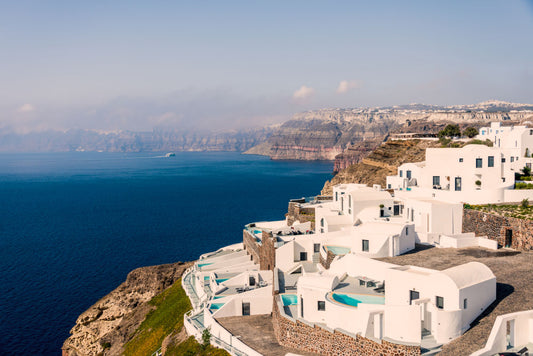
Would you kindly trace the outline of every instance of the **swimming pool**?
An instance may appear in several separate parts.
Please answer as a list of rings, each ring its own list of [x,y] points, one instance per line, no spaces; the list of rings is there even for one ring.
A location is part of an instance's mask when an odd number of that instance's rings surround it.
[[[217,310],[221,308],[225,303],[212,303],[209,309],[213,310]]]
[[[228,278],[217,278],[216,281],[218,284],[226,281],[230,279]]]
[[[262,234],[262,230],[254,230],[253,233],[256,234]]]
[[[296,294],[281,294],[282,302],[283,302],[283,306],[297,305],[298,303],[298,299]]]
[[[358,294],[342,294],[338,293],[330,292],[328,296],[336,302],[342,304],[354,307],[356,307],[360,304],[385,304],[385,297],[383,296],[372,295]]]
[[[200,263],[197,265],[200,269],[201,268],[205,266],[211,265],[214,263]]]
[[[343,255],[347,254],[351,252],[351,249],[347,247],[339,246],[326,246],[326,249],[336,255]]]

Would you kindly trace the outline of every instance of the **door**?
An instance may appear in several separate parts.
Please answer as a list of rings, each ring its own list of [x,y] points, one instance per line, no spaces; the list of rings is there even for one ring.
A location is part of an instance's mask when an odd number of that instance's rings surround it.
[[[512,247],[512,237],[513,233],[512,229],[506,229],[505,234],[505,247],[509,247],[508,248]]]

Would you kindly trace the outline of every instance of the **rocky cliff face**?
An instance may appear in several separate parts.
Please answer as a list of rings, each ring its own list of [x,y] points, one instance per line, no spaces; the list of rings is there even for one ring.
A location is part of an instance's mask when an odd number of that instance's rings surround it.
[[[487,125],[493,121],[521,121],[533,118],[533,106],[500,102],[486,102],[477,105],[444,107],[412,104],[405,106],[357,109],[327,109],[300,113],[274,130],[266,141],[250,149],[245,153],[266,155],[274,159],[321,160],[335,160],[335,172],[360,161],[383,142],[389,132],[399,131],[406,132],[436,132],[450,122],[466,126],[478,126]]]
[[[115,355],[121,354],[123,345],[127,342],[152,308],[147,302],[177,281],[183,273],[192,263],[177,263],[139,268],[129,273],[125,282],[99,301],[78,317],[76,324],[71,331],[71,336],[63,343],[63,356]],[[110,345],[110,348],[104,347]]]
[[[425,149],[429,147],[440,147],[439,141],[415,140],[400,140],[398,141],[388,141],[377,148],[359,162],[348,167],[342,170],[333,178],[325,183],[321,193],[323,195],[331,195],[333,186],[345,183],[360,183],[369,185],[376,184],[380,184],[385,188],[386,176],[396,174],[398,165],[408,162],[417,162],[425,160]]]

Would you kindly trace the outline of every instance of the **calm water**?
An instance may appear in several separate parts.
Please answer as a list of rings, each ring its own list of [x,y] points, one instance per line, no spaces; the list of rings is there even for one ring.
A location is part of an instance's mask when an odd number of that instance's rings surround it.
[[[136,267],[196,259],[201,254],[225,245],[241,241],[243,225],[253,221],[283,219],[287,208],[288,199],[318,194],[325,180],[330,178],[332,164],[323,162],[276,162],[263,157],[242,155],[235,153],[180,153],[174,158],[162,158],[155,154],[83,153],[57,153],[53,154],[0,154],[0,267],[1,275],[0,314],[0,354],[58,355],[62,344],[78,315],[124,280],[128,272]]]

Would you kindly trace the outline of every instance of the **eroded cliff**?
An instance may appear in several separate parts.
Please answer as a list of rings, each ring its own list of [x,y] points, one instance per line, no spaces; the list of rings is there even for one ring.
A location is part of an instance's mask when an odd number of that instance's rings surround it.
[[[71,336],[63,343],[63,356],[118,355],[122,353],[124,344],[129,341],[148,313],[154,307],[147,303],[155,296],[174,284],[192,263],[177,262],[177,263],[146,267],[136,269],[128,274],[126,281],[100,300],[79,316],[74,327],[70,330]]]

